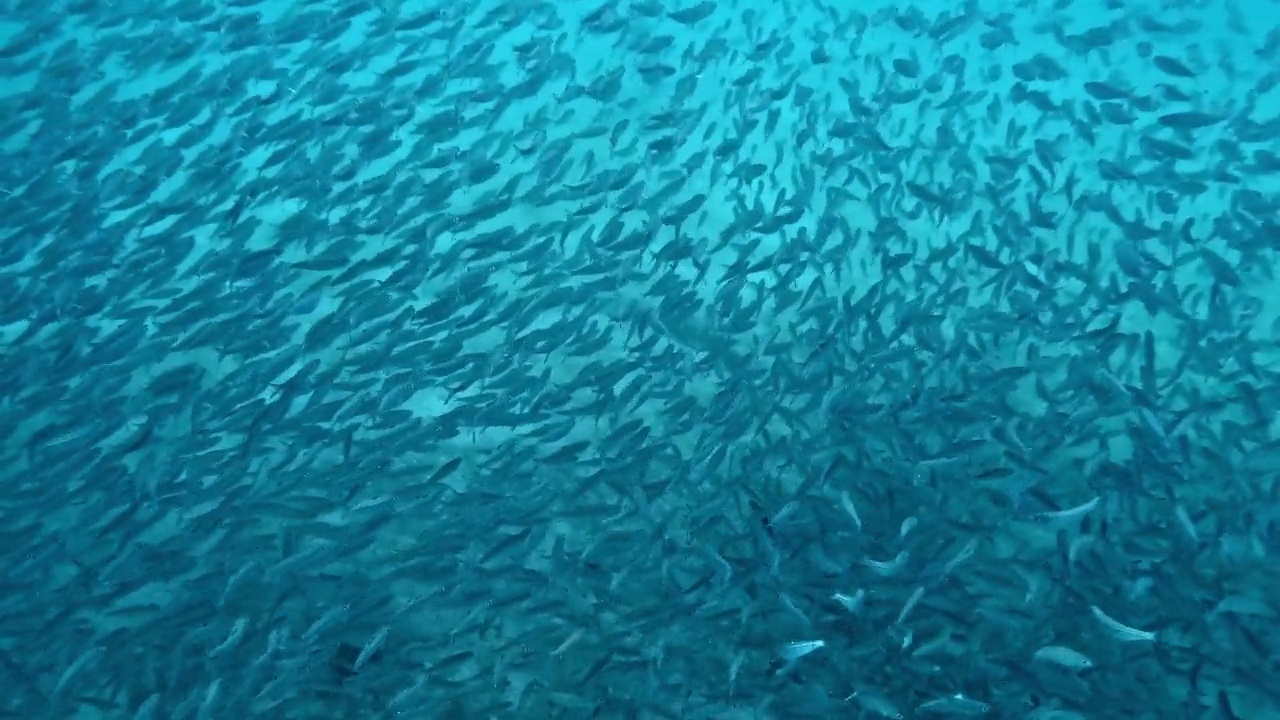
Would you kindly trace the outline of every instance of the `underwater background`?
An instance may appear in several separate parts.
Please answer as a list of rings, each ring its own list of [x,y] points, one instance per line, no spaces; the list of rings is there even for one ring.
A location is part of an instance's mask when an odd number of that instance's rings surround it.
[[[1280,6],[1274,2],[686,0],[563,2],[3,0],[0,40],[0,717],[25,719],[484,718],[784,719],[789,718],[1263,719],[1280,717],[1280,283]]]

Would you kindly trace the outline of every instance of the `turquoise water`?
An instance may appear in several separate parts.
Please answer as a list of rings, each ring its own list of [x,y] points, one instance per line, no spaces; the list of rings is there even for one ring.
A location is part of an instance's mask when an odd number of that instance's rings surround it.
[[[1236,3],[679,3],[657,0],[597,4],[265,3],[9,3],[0,19],[0,422],[6,433],[0,503],[0,718],[279,718],[1272,718],[1280,707],[1276,659],[1277,519],[1277,179],[1280,163],[1280,5]]]

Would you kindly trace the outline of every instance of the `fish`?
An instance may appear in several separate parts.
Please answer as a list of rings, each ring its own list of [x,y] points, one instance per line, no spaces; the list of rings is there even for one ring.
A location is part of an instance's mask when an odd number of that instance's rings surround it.
[[[1069,647],[1058,645],[1045,645],[1034,652],[1033,659],[1037,661],[1075,671],[1082,671],[1092,669],[1095,662],[1082,653]]]
[[[916,708],[916,712],[927,715],[941,715],[955,717],[971,717],[987,715],[991,710],[991,706],[987,703],[957,693],[953,695],[935,698],[922,703]]]
[[[1155,632],[1143,630],[1125,625],[1115,620],[1106,614],[1096,606],[1090,606],[1090,611],[1098,621],[1114,638],[1123,642],[1149,642],[1154,641],[1158,638]]]
[[[822,640],[812,640],[810,641],[795,641],[784,644],[779,651],[779,655],[785,662],[791,662],[803,657],[822,648],[827,644]]]

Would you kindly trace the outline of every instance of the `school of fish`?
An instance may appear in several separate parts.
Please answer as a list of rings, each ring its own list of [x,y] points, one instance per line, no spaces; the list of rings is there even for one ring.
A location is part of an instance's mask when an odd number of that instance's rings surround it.
[[[1280,28],[1274,9],[1226,0],[1184,2],[717,0],[478,0],[164,0],[160,3],[9,0],[0,19],[0,578],[0,718],[174,720],[331,718],[712,720],[930,718],[1249,720],[1280,717]]]

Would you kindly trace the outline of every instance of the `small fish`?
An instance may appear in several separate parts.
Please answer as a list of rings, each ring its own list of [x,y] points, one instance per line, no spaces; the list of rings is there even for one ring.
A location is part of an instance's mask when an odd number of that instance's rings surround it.
[[[857,532],[861,532],[863,525],[862,520],[848,492],[841,492],[840,501],[842,507],[851,518]]]
[[[560,657],[571,647],[579,641],[583,636],[585,632],[581,629],[577,629],[568,636],[551,654],[554,657]]]
[[[197,720],[208,720],[214,716],[215,708],[221,696],[222,682],[222,678],[216,678],[206,690],[202,701],[197,711]]]
[[[1068,647],[1055,645],[1048,645],[1037,650],[1033,656],[1034,660],[1076,671],[1090,670],[1094,665],[1093,661],[1082,653]]]
[[[910,532],[915,528],[919,521],[913,515],[901,522],[899,534],[900,539],[905,539]]]
[[[825,641],[820,639],[819,640],[803,641],[796,641],[785,644],[780,650],[781,658],[787,662],[791,663],[819,649],[825,647]]]
[[[847,611],[851,613],[859,613],[865,603],[866,593],[864,589],[859,589],[851,596],[836,592],[830,597],[835,600]]]
[[[456,456],[445,463],[428,478],[425,483],[427,485],[432,485],[443,480],[451,475],[460,467],[462,460],[462,456]]]
[[[253,199],[251,195],[245,194],[237,196],[227,213],[226,220],[226,227],[233,230],[239,222],[244,212],[251,203]]]
[[[743,652],[738,652],[731,661],[729,669],[729,679],[730,695],[734,694],[736,686],[736,680],[747,655]]]
[[[787,675],[795,668],[800,659],[825,646],[825,641],[819,640],[789,642],[781,647],[779,653],[782,664],[778,669],[775,676],[780,677]]]
[[[1111,618],[1096,606],[1090,606],[1091,612],[1115,639],[1124,642],[1151,642],[1157,639],[1156,633],[1127,626]]]
[[[808,626],[813,627],[813,622],[786,593],[779,593],[779,598],[782,604],[787,610],[800,619]]]
[[[800,503],[796,501],[791,501],[782,507],[778,512],[774,514],[770,521],[770,525],[776,528],[784,522],[799,509]]]
[[[917,707],[917,712],[943,715],[951,717],[968,717],[984,715],[989,713],[991,709],[990,704],[958,694],[941,697],[926,702]]]
[[[956,568],[967,560],[974,556],[977,548],[977,539],[970,539],[956,554],[943,565],[941,573],[941,578],[947,578]]]
[[[388,637],[390,630],[390,626],[383,626],[365,643],[352,666],[352,672],[359,672],[375,656],[385,643]]]
[[[925,591],[924,586],[918,586],[907,599],[899,614],[894,624],[899,626],[903,624],[922,598]]]
[[[901,571],[909,557],[909,553],[905,550],[901,550],[892,560],[884,561],[879,561],[869,558],[864,558],[863,563],[869,568],[878,574],[884,577],[891,577]]]
[[[234,624],[225,640],[218,646],[209,651],[208,657],[215,658],[222,656],[235,647],[243,637],[247,628],[248,619],[241,617]]]
[[[1102,499],[1100,495],[1086,502],[1073,507],[1060,510],[1037,513],[1031,516],[1032,520],[1041,523],[1071,523],[1079,520],[1096,508]]]
[[[1175,516],[1179,524],[1182,529],[1193,543],[1199,544],[1200,538],[1195,522],[1191,517],[1189,513],[1183,505],[1179,504],[1175,506]]]

